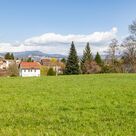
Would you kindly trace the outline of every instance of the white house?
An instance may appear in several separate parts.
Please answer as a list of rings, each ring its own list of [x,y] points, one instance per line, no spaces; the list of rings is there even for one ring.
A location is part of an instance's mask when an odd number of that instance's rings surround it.
[[[40,64],[37,62],[21,62],[19,66],[19,75],[23,77],[39,77],[40,75]]]

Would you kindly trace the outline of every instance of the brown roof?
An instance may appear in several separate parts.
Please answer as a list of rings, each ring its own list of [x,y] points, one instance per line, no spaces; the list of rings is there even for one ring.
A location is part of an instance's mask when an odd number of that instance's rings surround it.
[[[60,61],[59,60],[53,61],[50,59],[42,59],[41,62],[42,65],[51,67],[56,66],[60,66],[61,67],[62,65],[62,68],[64,64]]]
[[[49,59],[42,59],[41,61],[42,65],[50,66],[51,64],[51,60]]]
[[[38,62],[21,62],[19,67],[23,69],[40,69],[40,65],[41,66]]]

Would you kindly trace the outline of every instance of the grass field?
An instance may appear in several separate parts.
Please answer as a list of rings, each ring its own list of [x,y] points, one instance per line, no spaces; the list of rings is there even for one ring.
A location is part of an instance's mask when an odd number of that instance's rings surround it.
[[[136,75],[111,74],[109,75],[97,75],[75,76],[44,77],[38,78],[0,78],[0,136],[98,136],[136,136]]]

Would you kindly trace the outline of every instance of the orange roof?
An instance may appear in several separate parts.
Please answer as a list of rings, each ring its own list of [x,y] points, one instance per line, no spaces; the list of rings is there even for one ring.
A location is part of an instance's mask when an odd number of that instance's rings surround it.
[[[27,69],[40,69],[40,65],[41,66],[38,62],[21,62],[20,64],[20,68],[21,68],[24,69],[22,68]]]

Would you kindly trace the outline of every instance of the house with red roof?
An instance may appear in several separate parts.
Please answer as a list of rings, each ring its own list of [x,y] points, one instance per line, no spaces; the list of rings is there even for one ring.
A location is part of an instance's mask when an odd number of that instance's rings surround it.
[[[39,77],[40,75],[40,70],[41,66],[40,63],[36,62],[21,62],[19,65],[19,75],[22,77]]]

